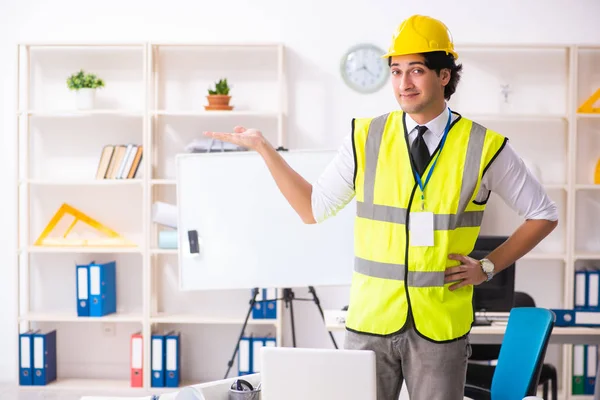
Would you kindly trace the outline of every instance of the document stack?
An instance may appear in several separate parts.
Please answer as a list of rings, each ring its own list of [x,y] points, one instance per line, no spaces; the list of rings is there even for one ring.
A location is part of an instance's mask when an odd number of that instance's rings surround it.
[[[180,383],[180,370],[181,362],[180,357],[181,353],[180,338],[180,332],[172,331],[166,333],[162,333],[156,332],[152,334],[151,349],[151,387],[178,387]]]
[[[258,289],[258,294],[256,297],[256,302],[252,311],[252,319],[277,319],[277,289],[274,288]]]
[[[252,336],[248,337],[242,337],[239,344],[238,361],[238,376],[241,376],[260,372],[260,351],[262,347],[276,347],[276,339],[270,336],[264,337],[255,337]]]
[[[41,386],[49,384],[57,379],[56,330],[44,332],[37,330],[30,330],[19,335],[19,384],[23,386]]]
[[[588,268],[575,271],[574,288],[574,305],[573,309],[555,309],[551,310],[556,314],[556,321],[555,326],[581,326],[596,327],[600,326],[600,269]]]
[[[80,317],[99,317],[116,312],[116,262],[112,261],[107,263],[98,263],[92,262],[89,264],[76,266],[77,300],[77,315]]]

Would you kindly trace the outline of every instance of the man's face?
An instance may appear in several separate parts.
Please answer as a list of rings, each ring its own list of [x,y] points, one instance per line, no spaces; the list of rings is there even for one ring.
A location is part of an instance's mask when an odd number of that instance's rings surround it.
[[[442,70],[439,77],[435,70],[430,70],[425,66],[424,57],[419,54],[412,55],[392,56],[390,69],[392,77],[392,84],[396,98],[403,111],[410,114],[418,114],[426,112],[430,109],[444,100],[444,87],[448,82],[450,78],[450,72],[446,69]]]

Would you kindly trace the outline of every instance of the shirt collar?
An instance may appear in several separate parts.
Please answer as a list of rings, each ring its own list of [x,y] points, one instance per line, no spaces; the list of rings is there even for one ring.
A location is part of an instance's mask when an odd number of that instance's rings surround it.
[[[448,106],[446,106],[443,112],[439,114],[436,118],[426,123],[425,125],[432,133],[438,137],[442,137],[444,133],[448,119]],[[406,127],[409,135],[419,124],[412,119],[409,114],[406,114]]]

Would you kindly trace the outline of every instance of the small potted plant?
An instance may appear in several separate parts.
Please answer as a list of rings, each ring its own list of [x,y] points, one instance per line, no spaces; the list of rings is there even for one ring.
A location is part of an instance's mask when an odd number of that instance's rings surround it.
[[[67,85],[70,90],[76,91],[77,101],[77,109],[89,109],[94,108],[96,89],[104,87],[104,81],[98,78],[95,74],[87,73],[83,69],[67,78]]]
[[[234,106],[230,106],[229,104],[231,97],[229,94],[230,88],[228,84],[227,79],[221,79],[215,83],[214,89],[209,88],[207,97],[209,105],[205,106],[205,110],[232,110]]]

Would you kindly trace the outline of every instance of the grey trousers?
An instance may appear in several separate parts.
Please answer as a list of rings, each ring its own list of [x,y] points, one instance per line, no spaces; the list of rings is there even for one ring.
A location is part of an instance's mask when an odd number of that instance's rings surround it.
[[[410,400],[462,400],[464,396],[464,390],[466,375],[467,361],[471,354],[471,348],[468,337],[445,343],[434,343],[425,339],[417,334],[410,321],[404,332],[388,337],[375,336],[346,331],[344,347],[348,349],[373,350],[376,354],[377,394],[377,400],[398,400],[403,382],[405,380]]]

